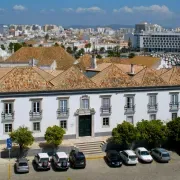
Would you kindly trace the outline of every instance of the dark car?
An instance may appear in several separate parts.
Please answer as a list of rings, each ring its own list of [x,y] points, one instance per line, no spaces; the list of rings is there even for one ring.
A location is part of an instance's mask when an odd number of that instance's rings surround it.
[[[85,155],[81,152],[73,150],[70,152],[69,158],[69,162],[70,160],[71,167],[76,168],[85,168],[86,166],[86,160]]]
[[[15,167],[15,171],[18,173],[29,173],[29,169],[28,160],[25,158],[20,158],[16,160]]]
[[[121,167],[122,166],[122,162],[121,158],[119,154],[116,150],[109,150],[108,152],[107,150],[106,156],[107,164],[108,162],[109,166],[114,167]]]

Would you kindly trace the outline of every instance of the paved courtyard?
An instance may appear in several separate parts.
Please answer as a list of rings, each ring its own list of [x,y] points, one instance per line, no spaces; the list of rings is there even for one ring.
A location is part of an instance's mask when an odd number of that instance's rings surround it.
[[[66,172],[57,172],[52,169],[49,171],[36,172],[33,168],[31,164],[30,167],[30,173],[28,174],[14,174],[14,170],[12,173],[11,179],[14,180],[179,180],[180,178],[180,158],[177,154],[173,154],[171,162],[163,164],[161,163],[154,162],[151,164],[142,164],[140,163],[136,166],[126,166],[124,165],[120,168],[112,168],[108,167],[104,160],[105,159],[87,160],[87,165],[86,169],[81,169],[73,170],[75,169],[70,169]],[[0,180],[6,180],[8,176],[8,165],[6,164],[1,164],[0,167]],[[13,169],[13,164],[12,167]]]

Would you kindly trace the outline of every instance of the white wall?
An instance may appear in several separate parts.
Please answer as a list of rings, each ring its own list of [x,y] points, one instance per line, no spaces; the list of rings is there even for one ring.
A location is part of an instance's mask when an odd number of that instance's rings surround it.
[[[112,113],[110,117],[110,127],[104,128],[102,125],[102,117],[100,112],[101,104],[101,99],[100,95],[105,95],[103,94],[89,94],[91,95],[85,94],[90,97],[90,108],[94,108],[96,112],[94,116],[94,132],[96,133],[105,132],[109,132],[120,123],[127,119],[126,118],[124,107],[126,102],[125,94],[135,94],[134,99],[135,97],[135,107],[134,122],[135,124],[143,119],[149,120],[149,115],[147,112],[147,106],[149,99],[148,93],[154,93],[152,92],[139,92],[137,93],[121,93],[105,94],[108,95],[112,95],[111,98]],[[23,125],[29,127],[30,130],[32,130],[32,125],[33,121],[30,121],[29,114],[31,109],[32,97],[25,97],[21,98],[6,98],[0,99],[0,112],[4,111],[4,107],[3,100],[15,99],[14,104],[15,118],[13,124],[13,128],[17,129],[18,127]],[[35,137],[43,137],[47,127],[55,125],[60,125],[60,121],[57,117],[56,112],[58,108],[58,102],[57,98],[62,96],[47,96],[45,97],[36,97],[33,99],[42,98],[42,103],[43,117],[41,121],[41,132],[35,133],[34,134]],[[161,92],[157,92],[157,99],[158,107],[157,118],[162,120],[167,121],[171,120],[171,112],[169,112],[170,94],[166,90]],[[68,120],[68,126],[66,134],[69,135],[76,135],[76,117],[74,114],[76,110],[80,108],[80,99],[82,95],[71,95],[69,98],[69,102],[70,114]],[[0,122],[0,140],[4,140],[4,139],[8,138],[8,134],[4,134],[4,123]],[[177,115],[180,115],[179,111]]]

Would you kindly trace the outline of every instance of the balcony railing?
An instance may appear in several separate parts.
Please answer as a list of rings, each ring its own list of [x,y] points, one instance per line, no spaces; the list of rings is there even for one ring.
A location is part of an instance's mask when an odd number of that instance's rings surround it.
[[[106,115],[111,114],[111,108],[112,110],[111,106],[102,106],[101,109],[101,113],[102,115]]]
[[[131,105],[125,105],[124,110],[125,110],[125,114],[134,114],[135,112],[135,105],[133,104],[129,104]]]
[[[14,121],[14,116],[15,112],[13,111],[12,113],[8,113],[2,112],[1,115],[2,121]]]
[[[69,108],[65,108],[67,109],[58,109],[57,112],[57,116],[58,118],[62,118],[67,117],[65,118],[69,117]]]
[[[42,110],[38,112],[36,112],[30,111],[29,114],[31,120],[41,120],[42,118]]]
[[[179,109],[179,102],[172,102],[168,105],[170,106],[170,111],[178,111]]]
[[[155,104],[149,104],[147,105],[148,111],[148,113],[156,113],[158,110],[158,104],[157,103]]]

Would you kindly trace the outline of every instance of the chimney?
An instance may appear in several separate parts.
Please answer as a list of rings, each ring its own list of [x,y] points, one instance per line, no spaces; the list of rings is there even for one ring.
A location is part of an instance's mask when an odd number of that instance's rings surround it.
[[[92,55],[91,62],[91,69],[96,69],[97,68],[96,55]]]
[[[134,66],[134,64],[131,64],[131,69],[129,73],[127,73],[131,76],[135,75]]]

